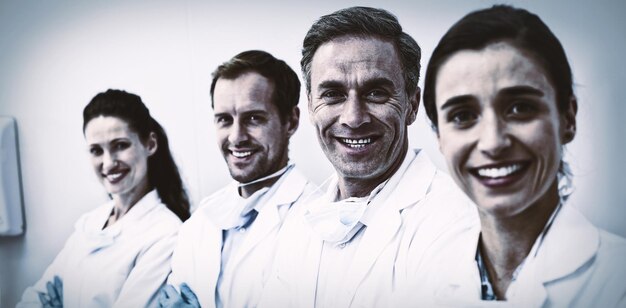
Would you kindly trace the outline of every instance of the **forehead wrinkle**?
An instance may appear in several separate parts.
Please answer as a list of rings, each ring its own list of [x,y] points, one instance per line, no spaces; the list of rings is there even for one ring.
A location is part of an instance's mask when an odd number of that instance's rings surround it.
[[[368,79],[379,78],[386,78],[398,83],[402,78],[402,74],[397,74],[394,72],[388,72],[390,68],[396,66],[402,69],[397,53],[392,43],[372,37],[362,38],[345,36],[330,41],[321,45],[316,52],[313,58],[312,65],[312,79],[319,79],[318,85],[312,85],[315,89],[320,83],[331,80],[334,81],[346,81],[360,83]],[[347,53],[350,55],[345,57],[342,51],[346,48],[355,48],[350,44],[355,44],[360,42],[363,43],[356,58],[353,53]],[[313,78],[316,74],[321,78]],[[389,57],[390,54],[395,56]]]

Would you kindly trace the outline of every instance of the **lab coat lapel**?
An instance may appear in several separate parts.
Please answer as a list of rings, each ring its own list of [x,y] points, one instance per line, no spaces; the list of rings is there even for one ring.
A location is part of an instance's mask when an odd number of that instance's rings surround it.
[[[547,298],[546,284],[573,274],[580,268],[584,266],[594,258],[599,248],[600,242],[600,236],[598,230],[581,214],[575,209],[565,203],[555,218],[552,225],[546,234],[543,242],[536,252],[536,256],[529,256],[517,280],[516,293],[513,297],[516,301],[520,301],[520,305],[528,305],[536,307],[542,306]]]
[[[481,300],[481,293],[480,276],[475,258],[480,232],[480,226],[478,225],[467,233],[471,235],[465,243],[456,242],[463,246],[458,250],[461,253],[457,256],[444,256],[450,258],[446,264],[454,264],[451,269],[446,268],[442,269],[444,274],[441,278],[437,280],[439,285],[435,287],[434,296],[435,303],[442,304],[463,303],[471,306],[472,301],[476,306],[480,306]],[[453,259],[457,259],[457,262],[452,263]]]
[[[302,270],[303,276],[301,280],[302,288],[299,290],[305,293],[297,296],[302,300],[297,307],[308,307],[313,308],[315,303],[318,277],[322,251],[323,241],[313,234],[308,237],[309,243],[307,246],[306,252],[302,266]],[[297,260],[293,260],[293,262],[300,262]]]
[[[349,307],[360,283],[364,280],[367,275],[378,259],[384,249],[397,233],[401,224],[401,218],[398,212],[393,208],[390,210],[382,208],[377,212],[377,221],[381,222],[368,226],[356,253],[356,257],[351,265],[347,275],[344,290],[349,290],[349,292],[341,293],[347,296],[342,299],[338,307]]]
[[[222,230],[211,223],[209,219],[205,218],[200,234],[197,234],[197,240],[194,246],[193,258],[193,266],[196,283],[198,290],[194,290],[199,300],[203,307],[214,307],[215,303],[215,293],[217,281],[218,280],[221,266],[222,234]]]
[[[260,201],[265,203],[259,213],[257,218],[249,229],[250,231],[235,256],[233,261],[236,267],[242,261],[249,252],[271,232],[276,228],[280,228],[281,220],[279,212],[279,208],[283,206],[289,206],[299,198],[303,191],[307,181],[297,170],[293,169],[278,180],[275,186],[268,192],[271,193],[268,199]]]
[[[291,302],[288,306],[304,308],[304,307],[311,308],[315,307],[316,294],[318,277],[323,247],[323,241],[312,229],[309,223],[305,218],[305,214],[309,208],[323,203],[328,202],[328,193],[308,201],[295,211],[287,222],[291,228],[284,229],[291,232],[282,234],[291,240],[285,245],[283,240],[283,249],[290,251],[284,255],[289,256],[289,259],[282,260],[285,264],[289,264],[288,271],[291,275],[284,278],[287,283],[298,286],[288,291],[294,293],[287,296],[295,300],[295,303]],[[331,184],[330,187],[336,187]],[[294,238],[293,235],[299,235]]]
[[[374,221],[367,227],[356,253],[357,257],[351,265],[345,283],[344,290],[351,290],[340,303],[339,307],[349,307],[358,287],[368,274],[388,244],[397,236],[402,224],[401,210],[423,199],[435,172],[434,166],[429,163],[425,155],[417,150],[409,150],[402,167],[390,179],[381,192],[377,195],[369,206],[377,208]]]

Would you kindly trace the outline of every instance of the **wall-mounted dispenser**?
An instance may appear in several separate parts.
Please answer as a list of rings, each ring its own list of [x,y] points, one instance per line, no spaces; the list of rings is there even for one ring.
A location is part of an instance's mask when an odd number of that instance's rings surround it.
[[[16,122],[12,117],[0,116],[0,236],[17,235],[24,233],[24,224],[22,208],[21,182],[20,181]]]

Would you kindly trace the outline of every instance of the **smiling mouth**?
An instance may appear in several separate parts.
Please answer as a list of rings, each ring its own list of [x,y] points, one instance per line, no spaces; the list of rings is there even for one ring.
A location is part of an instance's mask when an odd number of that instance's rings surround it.
[[[120,171],[117,171],[106,174],[103,174],[104,178],[109,182],[112,184],[115,184],[122,180],[122,179],[128,172],[128,170],[124,170]]]
[[[358,149],[363,148],[368,145],[372,143],[373,139],[374,138],[368,137],[370,138],[356,138],[358,139],[350,138],[337,138],[341,141],[340,142],[350,147],[351,148]]]
[[[521,170],[525,165],[521,163],[516,163],[514,164],[506,165],[498,167],[483,168],[479,168],[475,171],[478,175],[482,177],[493,178],[499,178],[509,176]]]
[[[474,168],[470,168],[470,173],[477,177],[480,182],[489,187],[497,187],[510,185],[520,179],[530,164],[529,162],[515,162],[513,163],[507,163]]]
[[[256,152],[254,150],[240,151],[232,150],[230,151],[233,156],[237,158],[246,158],[250,156]]]

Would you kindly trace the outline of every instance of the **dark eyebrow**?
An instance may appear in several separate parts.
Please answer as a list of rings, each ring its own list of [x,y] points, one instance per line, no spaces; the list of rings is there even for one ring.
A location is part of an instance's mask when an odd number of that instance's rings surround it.
[[[515,96],[530,95],[542,97],[545,94],[540,90],[530,86],[514,86],[499,90],[498,96]],[[473,95],[459,95],[449,99],[442,105],[441,110],[443,110],[459,105],[466,103],[468,101],[473,99]]]
[[[230,116],[230,114],[226,113],[218,113],[214,114],[214,119],[219,118],[219,117]]]
[[[393,88],[395,83],[391,80],[387,78],[381,77],[377,77],[379,78],[375,78],[367,80],[363,83],[363,88],[368,89],[374,88],[377,87],[388,87]]]
[[[265,110],[261,109],[255,109],[251,110],[247,110],[240,113],[241,116],[247,116],[256,114],[260,114],[265,115],[269,114],[269,112]],[[218,113],[214,114],[214,118],[223,117],[231,117],[232,119],[232,115],[229,113],[225,112],[223,113]]]
[[[367,89],[377,87],[394,87],[394,82],[388,78],[382,77],[377,78],[373,78],[365,81],[362,87]],[[336,88],[340,88],[344,87],[343,83],[339,81],[335,80],[328,80],[320,83],[317,88],[320,89]]]
[[[441,110],[445,110],[446,109],[451,108],[457,105],[461,105],[473,99],[473,95],[458,95],[460,96],[455,96],[449,99],[441,106]]]
[[[259,109],[255,109],[253,110],[249,110],[242,112],[241,113],[242,116],[246,116],[258,114],[265,115],[269,114],[270,113],[265,110]]]
[[[540,90],[536,88],[529,86],[515,86],[506,88],[500,90],[498,95],[501,96],[513,96],[530,95],[542,97],[544,96],[544,93]]]
[[[341,82],[334,80],[329,80],[321,82],[317,87],[319,91],[319,89],[335,88],[339,88],[343,87],[343,84]]]

